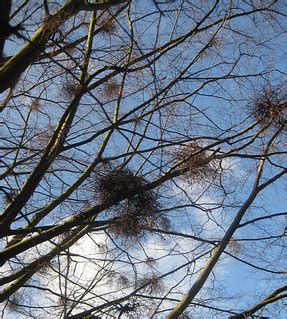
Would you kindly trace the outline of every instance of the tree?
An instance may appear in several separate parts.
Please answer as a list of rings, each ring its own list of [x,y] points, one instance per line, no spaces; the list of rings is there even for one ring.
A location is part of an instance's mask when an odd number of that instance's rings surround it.
[[[286,217],[286,136],[287,106],[284,60],[286,56],[286,4],[282,1],[218,1],[178,0],[174,1],[72,0],[54,2],[29,0],[20,2],[1,1],[0,25],[2,32],[0,39],[1,143],[1,212],[0,221],[1,245],[0,260],[1,264],[0,293],[3,316],[65,318],[219,318],[226,317],[243,318],[256,314],[284,316],[284,300],[286,296],[284,252],[286,230],[284,221]],[[226,276],[240,276],[238,282],[229,283]],[[254,292],[255,279],[261,283]]]

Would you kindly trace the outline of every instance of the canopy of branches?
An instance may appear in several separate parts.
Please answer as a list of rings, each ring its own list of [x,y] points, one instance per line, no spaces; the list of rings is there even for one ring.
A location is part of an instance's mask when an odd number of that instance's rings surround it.
[[[285,0],[161,0],[61,0],[57,1],[37,0],[13,1],[0,1],[0,305],[3,318],[244,318],[255,315],[286,319],[286,183],[287,87],[286,80],[287,6]]]

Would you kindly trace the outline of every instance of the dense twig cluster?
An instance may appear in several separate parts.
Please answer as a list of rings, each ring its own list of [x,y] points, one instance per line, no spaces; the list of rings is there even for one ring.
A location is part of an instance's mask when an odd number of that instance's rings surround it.
[[[159,293],[163,291],[164,290],[164,286],[162,282],[158,276],[154,273],[153,273],[150,275],[145,276],[139,280],[140,284],[140,285],[144,285],[148,284],[149,293]]]
[[[68,80],[63,86],[61,90],[61,95],[62,93],[63,97],[68,98],[70,99],[74,97],[75,95],[79,90],[79,84],[72,80]]]
[[[190,183],[197,182],[201,182],[207,179],[213,179],[217,175],[218,167],[218,161],[211,156],[205,149],[204,151],[202,146],[195,142],[182,146],[175,154],[175,159],[180,163],[179,167],[182,172],[181,178]]]
[[[19,314],[21,310],[21,306],[19,305],[23,304],[23,300],[22,296],[19,292],[15,292],[9,299],[9,301],[7,305],[10,311],[15,312],[19,312]]]
[[[282,91],[285,90],[281,87],[276,87],[274,88],[267,88],[263,89],[262,93],[256,97],[253,106],[253,117],[257,120],[261,121],[262,125],[266,125],[270,124],[274,127],[286,127],[287,121],[287,95]]]
[[[117,96],[120,91],[121,86],[120,85],[115,79],[112,79],[105,83],[104,88],[104,93],[106,97],[113,98]]]
[[[228,244],[228,246],[231,252],[236,255],[237,254],[239,254],[241,252],[242,248],[241,244],[236,240],[232,238],[231,238]]]
[[[154,191],[146,190],[145,187],[147,183],[143,177],[134,175],[134,173],[128,169],[120,169],[110,170],[98,178],[96,189],[100,201],[104,203],[114,203],[113,210],[115,221],[111,227],[111,229],[115,235],[122,237],[135,237],[143,235],[145,229],[153,227],[158,225],[163,226],[167,225],[166,217],[161,216],[159,212],[158,196]]]
[[[30,104],[30,106],[31,110],[36,111],[38,111],[40,109],[41,105],[39,99],[33,99]]]
[[[103,32],[104,32],[111,35],[116,29],[116,26],[113,20],[108,20],[106,21],[101,23],[101,25]]]
[[[108,14],[109,13],[105,13],[98,19],[97,24],[99,26],[103,32],[109,35],[112,35],[116,30],[116,25],[115,20],[112,15]]]

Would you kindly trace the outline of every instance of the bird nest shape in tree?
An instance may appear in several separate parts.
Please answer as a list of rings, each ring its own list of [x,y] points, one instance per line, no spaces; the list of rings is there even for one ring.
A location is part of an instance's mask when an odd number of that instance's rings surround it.
[[[202,146],[195,142],[183,146],[176,152],[174,157],[178,163],[180,161],[179,169],[182,171],[181,178],[185,181],[189,183],[196,183],[201,182],[215,178],[217,174],[218,168],[218,160],[214,159],[205,149],[204,151]]]
[[[271,126],[276,128],[280,127],[286,129],[287,119],[287,96],[285,92],[283,87],[279,87],[275,88],[267,88],[263,89],[262,93],[256,97],[253,103],[253,108],[252,113],[255,120],[259,120],[264,125],[270,124]]]
[[[165,227],[167,223],[166,218],[159,213],[158,195],[153,191],[144,189],[148,182],[143,177],[134,175],[134,173],[128,169],[107,170],[103,175],[98,177],[96,186],[96,190],[99,200],[103,203],[114,204],[111,210],[114,218],[114,222],[110,229],[115,235],[122,237],[138,237],[144,234],[144,231],[148,228],[159,226]]]

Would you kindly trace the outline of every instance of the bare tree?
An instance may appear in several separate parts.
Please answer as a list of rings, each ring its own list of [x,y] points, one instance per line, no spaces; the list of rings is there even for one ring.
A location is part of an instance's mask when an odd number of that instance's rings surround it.
[[[284,1],[217,1],[182,0],[170,1],[77,0],[45,1],[5,1],[0,4],[0,80],[1,171],[0,260],[1,265],[0,294],[2,317],[93,318],[241,318],[264,315],[283,319],[286,294],[286,196],[286,128],[287,118],[286,71],[286,5]]]

